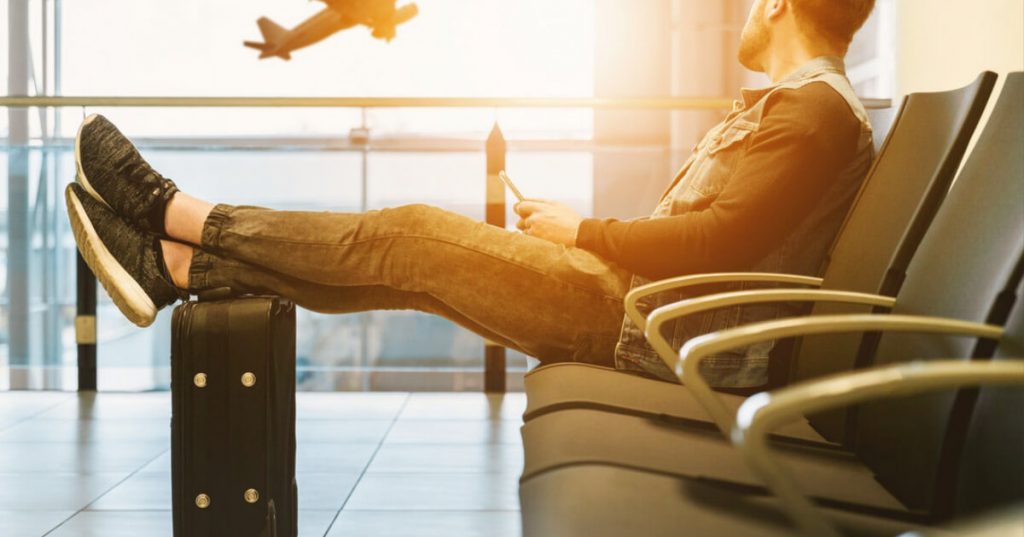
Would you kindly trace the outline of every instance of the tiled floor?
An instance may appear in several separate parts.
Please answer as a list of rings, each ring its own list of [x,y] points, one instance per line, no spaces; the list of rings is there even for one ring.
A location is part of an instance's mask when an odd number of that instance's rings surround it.
[[[476,394],[298,394],[298,474],[301,537],[397,536],[502,537],[520,535],[517,486],[523,458],[519,430],[525,399],[521,394],[493,397]],[[0,537],[171,537],[169,428],[170,398],[168,393],[86,395],[38,392],[0,392]]]

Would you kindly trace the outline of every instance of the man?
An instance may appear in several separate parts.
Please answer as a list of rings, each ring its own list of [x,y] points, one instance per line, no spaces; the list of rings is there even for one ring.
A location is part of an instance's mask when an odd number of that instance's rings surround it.
[[[441,315],[489,339],[538,358],[543,362],[584,361],[675,380],[634,324],[624,318],[622,300],[629,289],[656,279],[693,273],[744,271],[816,274],[872,159],[871,134],[866,114],[843,73],[842,56],[873,8],[873,0],[756,0],[742,35],[740,61],[748,68],[766,73],[774,84],[759,90],[745,90],[731,113],[698,144],[650,217],[627,221],[583,219],[566,205],[533,199],[516,205],[519,233],[505,231],[431,206],[413,205],[358,214],[293,212],[209,203],[189,196],[150,167],[112,123],[93,115],[82,124],[76,142],[78,181],[66,190],[70,219],[80,251],[122,313],[139,326],[150,325],[159,309],[191,294],[227,286],[239,293],[274,293],[315,311],[343,313],[376,309],[414,309]],[[765,383],[770,344],[715,357],[703,371],[717,387],[752,387]],[[674,346],[707,331],[786,314],[779,306],[724,310],[682,320],[671,329]]]

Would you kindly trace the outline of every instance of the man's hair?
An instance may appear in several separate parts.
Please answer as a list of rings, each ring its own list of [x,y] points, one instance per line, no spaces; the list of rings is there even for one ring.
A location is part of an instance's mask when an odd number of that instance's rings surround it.
[[[875,5],[875,0],[791,0],[795,16],[801,22],[834,45],[846,50],[852,41],[854,36],[867,20],[872,12]]]

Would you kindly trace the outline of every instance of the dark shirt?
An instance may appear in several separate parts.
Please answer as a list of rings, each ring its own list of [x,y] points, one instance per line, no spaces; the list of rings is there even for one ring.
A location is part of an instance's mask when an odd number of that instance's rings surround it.
[[[733,176],[717,198],[705,209],[672,216],[621,221],[614,219],[585,219],[579,227],[576,246],[589,250],[645,278],[660,279],[688,274],[744,270],[778,247],[820,200],[857,152],[861,125],[845,100],[825,82],[815,82],[798,89],[780,90],[770,97],[759,129],[751,135],[749,148],[733,172]]]

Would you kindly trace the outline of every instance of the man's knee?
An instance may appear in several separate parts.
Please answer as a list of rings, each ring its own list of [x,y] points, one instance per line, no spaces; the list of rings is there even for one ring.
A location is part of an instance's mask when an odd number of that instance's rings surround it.
[[[382,215],[388,218],[392,227],[407,232],[420,234],[426,232],[432,235],[443,235],[449,230],[457,235],[462,235],[465,231],[464,225],[468,224],[472,225],[474,221],[462,215],[429,204],[410,204],[382,210]]]
[[[386,210],[394,218],[410,224],[422,224],[430,222],[442,217],[447,211],[431,205],[419,203],[400,206]]]

